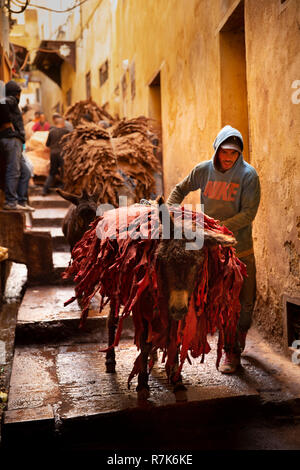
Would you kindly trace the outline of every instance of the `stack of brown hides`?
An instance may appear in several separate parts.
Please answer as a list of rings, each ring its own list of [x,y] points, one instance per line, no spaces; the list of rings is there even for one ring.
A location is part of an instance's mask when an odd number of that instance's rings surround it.
[[[82,118],[83,119],[85,115],[89,114],[93,122],[97,123],[102,120],[105,120],[111,123],[115,122],[116,118],[113,117],[106,111],[105,106],[99,107],[93,100],[90,99],[77,102],[73,105],[68,108],[64,116],[66,120],[72,123],[74,127],[75,127],[82,123]]]
[[[118,207],[118,195],[122,194],[127,195],[131,192],[133,195],[132,202],[136,202],[143,198],[149,198],[155,187],[154,173],[160,173],[160,164],[154,153],[152,121],[142,116],[131,120],[123,119],[116,122],[110,127],[105,129],[100,125],[87,122],[79,125],[70,133],[63,137],[62,142],[65,170],[64,176],[65,190],[79,195],[84,188],[90,193],[99,192],[98,202],[108,203]],[[124,188],[128,190],[128,194],[124,193]]]

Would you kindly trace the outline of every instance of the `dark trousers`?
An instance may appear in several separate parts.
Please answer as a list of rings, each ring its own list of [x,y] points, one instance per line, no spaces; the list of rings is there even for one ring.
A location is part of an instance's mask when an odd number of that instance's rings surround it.
[[[252,322],[252,318],[256,296],[256,269],[254,253],[244,258],[239,259],[246,265],[248,277],[245,278],[244,281],[240,296],[241,309],[238,327],[238,331],[247,332],[250,327]]]
[[[5,203],[11,206],[15,206],[18,202],[18,189],[21,172],[22,146],[23,147],[21,140],[15,137],[8,138],[4,138],[0,139],[0,150],[1,154],[5,157],[6,166],[5,173]]]
[[[63,165],[64,167],[63,157],[58,153],[51,153],[50,156],[50,171],[43,188],[43,193],[46,194],[48,193],[50,187],[54,185],[55,180],[55,176],[60,174],[63,179]]]
[[[237,331],[235,344],[233,352],[240,353],[245,348],[246,335],[251,325],[256,296],[256,269],[254,253],[244,258],[239,259],[246,265],[247,271],[248,276],[244,278],[244,282],[240,294],[240,300],[241,308]],[[230,352],[230,347],[225,344],[224,348],[226,352]]]

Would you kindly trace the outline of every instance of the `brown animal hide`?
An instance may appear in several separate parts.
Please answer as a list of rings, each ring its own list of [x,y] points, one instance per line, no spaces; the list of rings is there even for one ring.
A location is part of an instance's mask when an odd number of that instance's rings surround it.
[[[153,132],[151,121],[144,117],[128,120],[123,119],[107,129],[93,123],[87,123],[79,125],[70,133],[63,137],[64,175],[64,189],[70,193],[79,194],[84,189],[90,192],[97,190],[99,194],[99,202],[112,204],[117,208],[119,195],[133,193],[132,202],[137,202],[142,198],[149,198],[155,187],[154,172],[160,172],[160,163],[154,154],[151,139]]]
[[[70,121],[74,127],[78,126],[82,121],[84,115],[89,114],[94,122],[96,123],[101,120],[105,120],[111,123],[115,122],[117,120],[113,117],[106,111],[105,106],[99,107],[93,100],[89,99],[90,100],[85,100],[77,102],[68,108],[64,116],[66,120]]]

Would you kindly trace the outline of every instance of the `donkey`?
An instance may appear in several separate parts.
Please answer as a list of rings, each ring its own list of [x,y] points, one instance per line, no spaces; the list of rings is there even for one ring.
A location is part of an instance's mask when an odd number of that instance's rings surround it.
[[[72,204],[63,220],[62,229],[65,237],[70,246],[71,252],[75,245],[82,237],[88,228],[90,223],[96,218],[98,194],[96,193],[89,195],[86,190],[83,190],[81,195],[79,196],[66,192],[60,189],[56,189],[57,193],[62,197],[72,203]]]
[[[197,281],[197,276],[204,260],[204,249],[208,246],[212,247],[217,245],[228,246],[232,246],[236,244],[236,240],[231,236],[210,231],[204,231],[204,243],[202,248],[191,250],[186,250],[186,244],[189,238],[175,239],[174,234],[176,226],[172,213],[170,213],[162,198],[158,198],[157,202],[163,209],[169,213],[171,239],[161,239],[156,250],[157,264],[160,271],[160,276],[163,281],[163,296],[168,305],[169,317],[169,325],[171,320],[179,321],[184,319],[189,309],[190,300]],[[147,342],[148,331],[146,322],[144,322],[144,329],[141,339],[141,371],[138,376],[138,381],[137,390],[139,399],[147,399],[149,395],[148,376],[149,378],[148,365],[149,354],[152,347],[151,343]],[[115,315],[115,306],[111,304],[111,308],[108,320],[108,345],[111,347],[107,350],[106,357],[106,372],[115,373],[115,353],[113,347],[118,319]],[[186,389],[182,382],[181,375],[176,376],[176,366],[169,376],[174,387],[174,393]],[[161,228],[163,224],[162,211],[160,211],[160,218]],[[176,362],[178,363],[178,350]],[[173,377],[177,377],[175,381]]]

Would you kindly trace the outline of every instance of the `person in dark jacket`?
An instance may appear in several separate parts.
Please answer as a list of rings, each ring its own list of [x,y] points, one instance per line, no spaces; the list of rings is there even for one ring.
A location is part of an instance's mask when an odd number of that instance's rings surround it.
[[[251,325],[256,293],[256,273],[252,234],[252,223],[256,215],[260,200],[260,185],[259,178],[255,169],[243,159],[243,138],[239,131],[227,125],[218,134],[214,143],[214,153],[212,159],[199,163],[183,181],[177,184],[171,193],[167,201],[168,204],[180,204],[190,191],[201,189],[201,202],[204,206],[204,213],[218,220],[230,230],[232,231],[237,241],[236,254],[246,266],[248,275],[245,279],[240,296],[241,309],[234,351],[230,351],[225,344],[225,360],[219,369],[222,373],[234,373],[240,365],[240,355],[245,346],[247,332]]]
[[[17,83],[12,80],[5,84],[5,98],[2,99],[0,105],[0,150],[1,158],[5,158],[6,163],[5,178],[5,201],[3,209],[8,210],[17,210],[34,211],[27,203],[27,196],[29,180],[31,175],[22,156],[23,146],[25,142],[25,134],[22,114],[19,108],[19,104],[21,89]]]
[[[61,154],[61,145],[60,141],[63,136],[64,135],[70,132],[65,126],[64,118],[60,116],[53,119],[55,127],[52,128],[49,132],[48,138],[46,142],[46,146],[50,149],[50,171],[43,188],[43,195],[46,196],[49,192],[50,187],[54,184],[55,176],[59,174],[63,177],[63,168],[64,164],[62,155]]]

